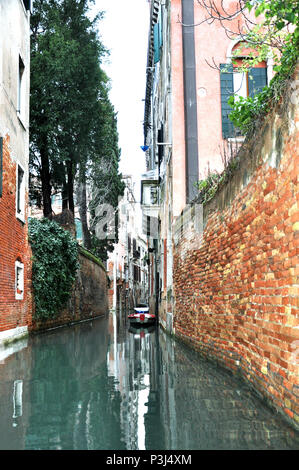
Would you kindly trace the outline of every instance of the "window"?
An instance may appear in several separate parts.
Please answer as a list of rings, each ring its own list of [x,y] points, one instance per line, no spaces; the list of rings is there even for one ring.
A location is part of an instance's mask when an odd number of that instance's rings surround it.
[[[19,300],[22,300],[24,295],[24,266],[22,262],[16,261],[15,264],[15,298]]]
[[[154,36],[154,62],[155,64],[160,61],[161,51],[161,47],[163,43],[162,23],[163,21],[162,13],[162,9],[160,9],[158,20],[158,21],[154,26],[153,30]]]
[[[31,12],[32,6],[32,0],[23,0],[23,5],[24,3],[25,10],[30,10]]]
[[[240,131],[234,127],[229,118],[231,108],[228,103],[228,99],[233,94],[244,98],[248,97],[252,97],[261,91],[267,84],[268,79],[267,74],[267,66],[266,62],[262,62],[257,66],[250,68],[247,73],[238,72],[238,68],[242,65],[244,59],[248,57],[249,52],[252,52],[246,45],[238,43],[233,47],[232,51],[238,50],[241,56],[236,59],[236,63],[232,64],[220,64],[221,105],[222,127],[222,134],[224,139],[235,137],[240,135]]]
[[[235,95],[241,96],[245,98],[248,97],[252,97],[261,91],[267,84],[267,64],[263,60],[259,65],[249,69],[247,73],[238,72],[238,66],[240,67],[242,64],[242,60],[238,60],[237,64],[233,66],[233,87]]]
[[[18,81],[18,93],[17,110],[19,117],[23,117],[24,113],[24,95],[25,79],[24,81],[25,73],[24,75],[25,67],[22,59],[19,55],[19,60]]]
[[[16,194],[16,215],[21,221],[25,222],[25,176],[24,171],[20,165],[18,163],[17,168],[17,182],[16,189],[17,187]]]

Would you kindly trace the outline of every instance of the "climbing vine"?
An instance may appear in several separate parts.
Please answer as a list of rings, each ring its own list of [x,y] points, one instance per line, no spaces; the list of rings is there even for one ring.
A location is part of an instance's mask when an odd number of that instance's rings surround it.
[[[75,280],[77,270],[79,266],[77,244],[70,233],[54,222],[45,218],[40,220],[34,219],[29,219],[29,238],[33,254],[32,279],[35,307],[35,319],[40,320],[46,320],[57,316],[70,297],[72,286]]]
[[[296,49],[293,43],[286,45],[282,56],[280,65],[276,67],[277,73],[272,80],[269,86],[264,87],[262,91],[254,96],[245,98],[241,97],[236,98],[233,94],[229,99],[228,102],[232,109],[229,117],[235,126],[240,129],[243,135],[246,135],[255,128],[261,120],[270,110],[275,104],[279,102],[286,87],[286,83],[291,79],[298,57],[298,45]]]
[[[255,16],[264,15],[264,20],[249,32],[246,39],[250,44],[254,44],[256,53],[249,54],[249,57],[243,61],[242,71],[248,70],[259,62],[264,60],[271,55],[275,63],[274,70],[276,73],[269,86],[265,86],[261,92],[252,97],[243,98],[232,95],[229,99],[228,102],[232,108],[229,118],[237,128],[239,128],[244,136],[254,129],[275,104],[279,102],[286,87],[287,83],[291,78],[298,60],[299,44],[299,4],[298,0],[272,0],[270,1],[262,0],[258,2],[258,7],[255,11]],[[253,8],[254,2],[247,2],[246,4],[249,11]],[[239,55],[239,50],[235,50],[235,57]]]
[[[210,201],[215,195],[218,190],[229,180],[239,164],[238,156],[234,156],[226,165],[224,169],[221,173],[215,172],[210,173],[207,177],[208,178],[198,181],[196,185],[199,192],[197,199],[197,202],[204,205]]]
[[[253,0],[247,1],[243,0],[238,3],[241,7],[240,12],[246,9],[250,12],[254,7],[256,17],[262,14],[264,19],[249,30],[244,36],[239,48],[234,51],[232,62],[238,66],[238,72],[250,73],[250,68],[265,60],[270,56],[273,58],[275,75],[268,86],[265,86],[261,92],[252,97],[243,97],[232,95],[228,101],[232,109],[229,116],[235,127],[239,129],[242,135],[247,135],[253,132],[272,108],[278,103],[291,80],[298,60],[299,44],[299,0]],[[199,191],[198,202],[205,204],[213,198],[216,193],[227,181],[239,163],[237,154],[225,167],[222,173],[211,173],[205,180],[201,180],[196,184]],[[205,6],[210,4],[211,14],[211,20],[218,19],[222,21],[225,19],[218,11],[215,17],[215,3],[211,2],[202,2]],[[253,51],[247,53],[247,57],[243,59],[241,67],[236,60],[242,54],[242,48],[247,43],[252,47]]]

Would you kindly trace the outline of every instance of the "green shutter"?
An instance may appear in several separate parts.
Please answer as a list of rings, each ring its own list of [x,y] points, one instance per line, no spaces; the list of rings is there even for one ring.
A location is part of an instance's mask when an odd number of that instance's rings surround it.
[[[159,62],[160,58],[160,27],[159,23],[155,23],[157,24],[154,24],[154,63],[155,63]]]
[[[163,30],[162,32],[163,24],[163,11],[160,6],[160,11],[158,23],[159,25],[159,40],[160,48],[163,44]]]
[[[249,70],[248,77],[248,88],[249,88],[248,92],[250,97],[252,97],[257,94],[261,92],[263,88],[267,85],[267,69],[265,68],[259,68],[255,67],[257,68],[252,68]]]
[[[3,139],[4,138],[0,137],[0,197],[2,197],[2,188],[3,170]]]
[[[233,125],[229,118],[229,115],[232,110],[228,103],[229,97],[233,95],[233,69],[232,65],[228,64],[220,64],[220,76],[221,98],[221,106],[222,128],[222,134],[224,139],[231,137],[234,137],[235,133]]]
[[[163,44],[163,30],[162,32],[163,25],[163,15],[161,7],[160,8],[159,14],[158,16],[158,20],[156,24],[154,24],[154,63],[155,63],[159,62],[161,55],[161,48]]]

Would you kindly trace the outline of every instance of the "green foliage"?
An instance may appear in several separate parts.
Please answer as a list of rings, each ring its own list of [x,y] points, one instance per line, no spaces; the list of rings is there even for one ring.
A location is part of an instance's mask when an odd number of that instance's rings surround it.
[[[30,128],[30,193],[35,202],[42,203],[45,216],[51,218],[51,193],[62,193],[63,209],[69,209],[74,213],[74,191],[77,191],[77,202],[83,229],[84,243],[88,249],[92,249],[90,241],[94,223],[94,213],[97,206],[104,203],[117,207],[118,199],[123,193],[123,186],[119,172],[120,151],[118,141],[116,114],[109,98],[109,80],[101,65],[103,60],[108,54],[99,37],[98,30],[102,16],[102,11],[92,20],[89,12],[90,0],[35,0],[33,13],[31,17],[31,105]],[[91,194],[92,199],[89,207],[87,207],[86,191]],[[108,246],[101,241],[102,254]],[[87,217],[88,210],[92,218]],[[91,220],[91,227],[86,221]],[[81,192],[78,198],[78,187]]]
[[[100,266],[106,271],[105,267],[103,263],[100,258],[97,257],[93,254],[84,248],[85,247],[79,246],[78,248],[80,253],[81,253],[89,259]]]
[[[202,180],[201,180],[197,183],[197,187],[199,191],[198,202],[202,204],[205,204],[212,199],[221,185],[224,181],[225,177],[225,173],[211,173],[206,179]]]
[[[298,59],[299,43],[299,30],[298,26],[299,18],[299,5],[298,1],[290,0],[285,1],[279,0],[273,0],[269,1],[263,0],[255,3],[258,5],[255,11],[256,16],[263,14],[265,18],[260,25],[250,31],[247,37],[249,44],[255,44],[257,53],[249,56],[247,60],[243,61],[242,72],[268,57],[270,52],[275,61],[274,69],[276,73],[269,86],[264,87],[264,89],[253,97],[246,98],[231,96],[228,102],[233,109],[229,116],[234,125],[241,130],[244,135],[248,134],[270,110],[275,104],[279,102],[286,85],[287,81],[291,79],[294,69]],[[275,52],[278,41],[278,39],[283,40],[282,45],[278,53]],[[250,10],[254,7],[254,3],[248,2],[246,7]],[[236,58],[239,51],[235,51]],[[287,29],[291,24],[291,30]],[[266,33],[261,32],[263,29]]]
[[[279,102],[286,85],[287,81],[291,79],[297,61],[298,53],[298,47],[296,47],[292,44],[289,44],[284,50],[280,65],[276,67],[277,72],[269,86],[264,87],[262,91],[253,97],[247,97],[247,98],[231,96],[228,101],[229,105],[233,108],[229,116],[229,117],[233,124],[241,130],[244,135],[248,134],[270,110],[275,104]]]
[[[46,320],[57,316],[69,298],[79,265],[78,260],[78,251],[77,244],[71,234],[55,222],[49,220],[45,218],[41,220],[33,219],[29,219],[29,239],[31,244],[33,255],[32,280],[34,294],[35,308],[35,318],[39,320]]]
[[[262,117],[269,109],[272,104],[270,101],[270,95],[269,88],[265,87],[262,92],[259,93],[253,97],[246,97],[248,98],[238,97],[236,100],[235,96],[231,96],[228,101],[229,104],[233,109],[229,116],[230,119],[236,127],[240,129],[243,135],[246,135],[254,126],[257,119]]]
[[[210,173],[206,179],[199,181],[196,185],[199,191],[199,196],[198,194],[197,202],[204,205],[208,203],[215,195],[220,188],[229,180],[231,176],[239,165],[239,161],[236,155],[228,163],[224,169],[221,173],[216,172]]]
[[[281,30],[286,27],[290,25],[299,25],[299,4],[298,0],[257,0],[254,2],[250,1],[246,2],[246,6],[250,12],[255,7],[255,16],[257,17],[262,14],[265,16],[264,25],[274,25],[277,30]],[[297,31],[296,35],[299,33]]]
[[[75,164],[79,161],[89,138],[89,127],[99,96],[99,87],[107,78],[99,66],[100,61],[105,53],[105,49],[97,38],[93,22],[87,18],[88,1],[84,0],[80,2],[73,0],[36,0],[31,18],[31,81],[30,114],[30,161],[31,169],[40,170],[40,153],[45,149],[49,160],[51,183],[53,187],[61,187],[66,177],[66,163],[71,161]]]
[[[117,237],[115,241],[115,239],[110,239],[106,238],[102,239],[97,238],[95,234],[93,233],[92,232],[91,239],[91,252],[101,259],[105,262],[108,260],[109,254],[113,252],[114,250],[114,244],[116,243]]]

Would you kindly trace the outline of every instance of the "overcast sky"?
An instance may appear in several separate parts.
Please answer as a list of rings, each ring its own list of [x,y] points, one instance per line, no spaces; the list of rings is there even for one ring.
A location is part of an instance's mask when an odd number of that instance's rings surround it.
[[[112,83],[110,97],[118,116],[119,145],[121,149],[120,171],[124,174],[132,174],[136,183],[135,194],[140,201],[140,191],[138,182],[141,173],[145,172],[145,155],[140,148],[143,142],[144,97],[145,97],[145,78],[147,55],[147,50],[149,15],[149,3],[145,0],[95,0],[95,7],[96,11],[102,10],[106,12],[104,19],[99,22],[100,35],[104,46],[110,50],[109,62],[104,63],[104,68]]]

